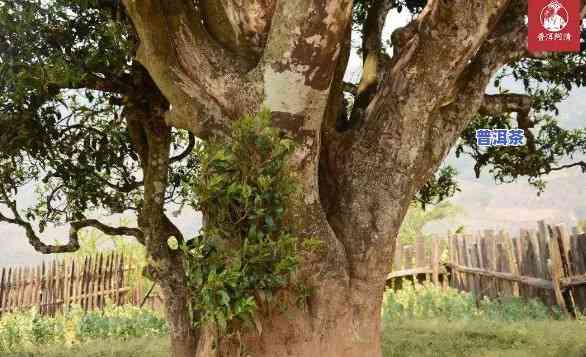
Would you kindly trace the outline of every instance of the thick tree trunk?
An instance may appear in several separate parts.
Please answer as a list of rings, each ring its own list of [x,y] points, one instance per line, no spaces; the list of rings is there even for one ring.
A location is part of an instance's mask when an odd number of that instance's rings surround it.
[[[348,55],[352,0],[266,0],[258,2],[262,11],[255,10],[257,1],[227,1],[227,6],[211,0],[192,1],[176,0],[123,1],[141,40],[137,56],[172,106],[165,119],[171,125],[187,129],[204,140],[217,133],[221,137],[230,122],[265,107],[272,111],[274,125],[290,133],[300,145],[290,164],[302,184],[303,196],[294,214],[299,225],[298,238],[319,238],[325,248],[321,253],[304,254],[299,276],[313,291],[302,309],[289,302],[286,313],[259,311],[255,329],[240,329],[232,336],[218,336],[217,349],[206,334],[200,340],[198,357],[269,356],[380,357],[380,306],[397,232],[416,191],[430,178],[482,102],[487,82],[499,67],[523,54],[526,31],[522,15],[525,2],[518,0],[429,0],[423,12],[411,23],[393,34],[393,57],[390,61],[376,55],[382,24],[391,2],[383,1],[372,7],[366,31],[366,67],[351,125],[343,133],[335,130],[341,97],[342,79]],[[192,352],[181,336],[189,330],[180,315],[184,314],[173,294],[181,291],[181,272],[171,267],[177,266],[177,258],[155,243],[149,248],[162,273],[162,281],[174,276],[165,293],[172,304],[170,320],[177,357]],[[208,19],[202,14],[217,14]]]
[[[274,312],[259,319],[257,327],[243,328],[237,335],[220,337],[218,350],[205,349],[200,351],[197,357],[228,357],[243,356],[266,357],[280,356],[297,357],[372,357],[381,356],[380,333],[380,310],[382,298],[383,286],[374,294],[371,289],[364,291],[346,291],[347,299],[351,299],[355,302],[350,305],[346,299],[339,299],[328,294],[324,296],[314,297],[321,304],[326,303],[334,314],[330,316],[316,316],[310,305],[300,308],[293,305],[289,306],[285,312]]]

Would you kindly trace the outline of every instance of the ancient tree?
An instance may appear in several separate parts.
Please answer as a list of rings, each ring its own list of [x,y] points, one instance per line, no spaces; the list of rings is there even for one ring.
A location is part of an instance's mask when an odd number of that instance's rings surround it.
[[[54,153],[55,147],[25,140],[2,158],[5,180],[2,202],[12,208],[12,216],[0,216],[2,221],[23,225],[37,250],[52,253],[76,248],[76,230],[88,225],[135,237],[146,246],[151,264],[149,274],[160,283],[165,295],[175,356],[287,356],[380,356],[380,306],[396,236],[409,204],[416,198],[426,204],[453,191],[450,170],[437,171],[452,146],[476,159],[477,175],[487,166],[500,181],[526,176],[540,188],[542,175],[569,167],[586,167],[582,161],[559,165],[560,157],[586,149],[583,130],[563,130],[551,116],[536,116],[534,112],[554,109],[566,89],[584,84],[583,56],[527,53],[526,0],[450,1],[253,0],[226,1],[198,0],[124,0],[122,6],[116,1],[97,1],[87,10],[76,8],[77,13],[98,16],[96,23],[79,25],[86,31],[62,33],[46,23],[46,42],[64,35],[70,43],[86,43],[53,51],[54,45],[13,54],[11,72],[16,78],[19,65],[41,71],[20,96],[36,105],[14,106],[15,98],[4,98],[2,125],[9,130],[17,119],[43,134],[45,130],[60,138],[76,128],[54,130],[55,120],[47,122],[46,103],[54,103],[65,89],[88,88],[109,94],[109,104],[121,109],[121,121],[106,126],[88,123],[83,132],[111,130],[129,133],[127,140],[113,141],[139,164],[135,168],[117,169],[113,176],[98,162],[89,167],[70,167]],[[171,155],[172,128],[181,129],[204,141],[233,143],[232,123],[266,109],[270,112],[271,125],[296,142],[287,164],[301,190],[301,199],[286,212],[300,241],[318,241],[320,249],[301,251],[295,280],[304,284],[303,304],[289,304],[285,312],[257,310],[251,327],[234,319],[228,332],[196,318],[202,311],[194,311],[184,250],[169,247],[170,237],[185,241],[166,213],[166,205],[182,177],[192,175],[191,166],[173,167],[188,154]],[[20,216],[13,195],[19,185],[47,170],[30,165],[15,183],[8,172],[19,167],[18,155],[30,158],[30,153],[59,170],[49,172],[55,186],[47,192],[49,207],[39,211],[72,223],[71,243],[63,248],[43,246],[28,220]],[[474,144],[474,128],[516,127],[525,130],[527,146],[484,150]],[[83,217],[88,207],[81,204],[136,210],[138,228],[108,227]],[[113,54],[103,53],[96,57],[124,58],[120,61],[75,62],[105,48],[116,48],[98,24],[113,21],[126,25],[123,37],[130,45]],[[525,81],[526,93],[485,94],[490,81],[506,65],[505,73]],[[361,33],[362,77],[358,83],[344,83],[353,33]],[[75,190],[77,176],[61,175],[79,168],[101,192],[93,201],[81,201]],[[394,31],[390,39],[381,35],[390,11],[408,11],[414,16],[408,24]],[[72,80],[63,80],[53,71],[43,78],[48,63],[78,69]],[[56,211],[51,205],[53,191],[67,190],[63,201],[73,203]],[[106,155],[107,166],[126,165],[131,161]],[[3,49],[11,46],[10,34],[4,34]],[[73,17],[64,27],[70,27],[83,17]],[[141,170],[142,179],[124,173]],[[390,40],[392,57],[383,47]],[[7,19],[20,10],[4,11]],[[343,95],[354,97],[350,105]],[[104,202],[100,197],[117,198]]]

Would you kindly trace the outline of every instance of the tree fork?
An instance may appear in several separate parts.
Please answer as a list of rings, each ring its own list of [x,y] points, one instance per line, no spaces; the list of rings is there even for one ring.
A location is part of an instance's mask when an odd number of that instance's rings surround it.
[[[482,102],[486,85],[494,71],[522,54],[523,25],[514,13],[523,1],[507,0],[476,1],[460,0],[450,2],[430,0],[418,18],[396,35],[401,46],[386,67],[384,77],[377,78],[377,88],[362,105],[361,123],[340,134],[332,126],[340,100],[344,59],[335,71],[347,38],[352,3],[348,1],[320,0],[276,0],[274,10],[264,12],[272,16],[271,27],[263,27],[266,43],[253,69],[249,60],[240,61],[202,31],[200,26],[218,27],[213,18],[204,18],[186,2],[146,0],[141,8],[136,1],[127,0],[125,4],[141,38],[140,59],[179,115],[168,122],[191,130],[194,135],[207,139],[210,127],[222,135],[228,122],[247,112],[254,112],[265,106],[272,111],[275,125],[293,135],[300,146],[290,163],[300,177],[303,194],[301,208],[296,212],[301,228],[300,237],[316,237],[326,244],[324,256],[308,257],[300,270],[313,289],[307,308],[290,311],[291,321],[285,321],[282,316],[259,316],[263,332],[242,331],[241,340],[253,356],[380,356],[380,308],[393,245],[401,223],[414,194],[427,182]],[[373,9],[369,28],[374,38],[380,38],[381,20],[387,8]],[[218,350],[220,356],[232,356],[240,350],[225,339]],[[173,9],[171,21],[166,23],[162,16]]]

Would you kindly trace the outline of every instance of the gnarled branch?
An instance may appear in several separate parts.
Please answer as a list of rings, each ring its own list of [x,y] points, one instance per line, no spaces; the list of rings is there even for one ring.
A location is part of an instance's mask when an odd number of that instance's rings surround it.
[[[384,52],[382,40],[382,32],[387,15],[392,6],[392,1],[388,0],[380,1],[368,1],[368,8],[366,22],[363,29],[363,67],[361,79],[357,87],[355,100],[350,117],[350,123],[358,123],[364,114],[366,109],[376,94],[378,85],[384,74],[384,70],[388,67],[390,60],[389,56]]]
[[[580,167],[582,171],[586,173],[586,161],[579,161],[573,163],[559,166],[546,169],[541,171],[540,174],[544,174],[544,175],[554,171],[559,171],[575,167]]]
[[[189,133],[188,144],[184,151],[179,154],[175,156],[170,158],[170,163],[172,163],[180,161],[187,157],[193,150],[195,146],[196,142],[195,138],[193,134]]]
[[[188,129],[197,136],[206,137],[224,125],[225,117],[232,108],[224,108],[225,103],[219,103],[214,98],[223,96],[228,87],[243,85],[236,78],[227,78],[225,74],[236,72],[241,73],[245,70],[235,56],[219,47],[206,31],[196,2],[151,0],[135,1],[127,0],[123,2],[140,38],[140,46],[137,53],[137,58],[145,67],[171,105],[166,121],[176,127]],[[218,79],[227,86],[216,85]],[[151,31],[156,27],[161,31]],[[183,84],[178,86],[178,82]]]
[[[496,116],[513,112],[517,114],[516,119],[519,128],[523,130],[527,141],[527,145],[530,153],[535,153],[536,149],[535,138],[530,129],[534,127],[535,123],[531,120],[529,115],[533,101],[530,96],[522,94],[496,94],[494,95],[485,95],[479,110],[479,113],[483,115]]]
[[[140,229],[136,228],[128,227],[115,227],[107,225],[97,220],[93,219],[84,220],[71,223],[72,227],[79,229],[89,227],[93,227],[110,236],[131,236],[136,238],[138,242],[144,245],[144,237],[143,233]]]
[[[109,235],[115,235],[132,236],[136,238],[140,243],[144,244],[142,231],[136,228],[122,227],[112,227],[104,224],[94,219],[83,220],[70,223],[69,241],[66,244],[54,245],[44,243],[36,233],[31,223],[23,218],[20,214],[15,200],[10,199],[8,193],[4,188],[0,187],[0,194],[2,198],[2,203],[6,205],[12,213],[13,219],[1,213],[0,214],[0,222],[4,222],[17,225],[24,229],[30,245],[37,251],[43,254],[68,253],[77,251],[80,247],[78,233],[82,228],[93,227]]]
[[[530,111],[533,100],[530,96],[522,94],[496,94],[492,95],[485,95],[479,110],[479,113],[484,115],[497,116],[506,113],[516,112],[517,113],[529,113]]]

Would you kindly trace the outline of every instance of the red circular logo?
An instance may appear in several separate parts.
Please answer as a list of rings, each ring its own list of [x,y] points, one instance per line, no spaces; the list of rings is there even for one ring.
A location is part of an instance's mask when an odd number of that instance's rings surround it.
[[[567,26],[569,19],[569,15],[565,7],[559,2],[554,0],[552,1],[541,10],[540,19],[541,24],[546,31],[554,32],[558,32],[562,30]]]

